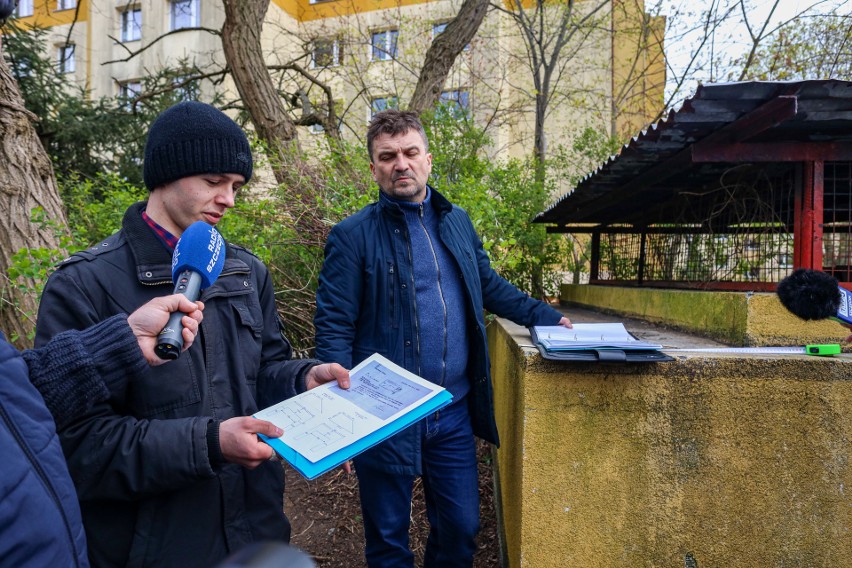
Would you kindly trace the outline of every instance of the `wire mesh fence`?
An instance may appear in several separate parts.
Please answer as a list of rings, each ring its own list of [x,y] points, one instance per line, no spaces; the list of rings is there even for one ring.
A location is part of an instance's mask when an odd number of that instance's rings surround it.
[[[652,225],[641,230],[611,227],[601,232],[598,249],[597,272],[591,278],[601,281],[624,281],[650,285],[656,282],[702,284],[735,282],[742,283],[776,283],[792,271],[794,258],[794,213],[796,206],[796,188],[801,186],[801,170],[793,164],[738,166],[724,172],[717,187],[692,190],[675,195],[665,206],[679,208],[678,212],[672,211],[668,218],[683,220],[669,225]],[[852,281],[852,162],[835,162],[825,164],[823,200],[823,269],[844,282]]]
[[[823,269],[830,274],[834,275],[841,282],[852,282],[852,224],[850,224],[850,215],[852,215],[852,162],[834,162],[826,164],[823,205]]]

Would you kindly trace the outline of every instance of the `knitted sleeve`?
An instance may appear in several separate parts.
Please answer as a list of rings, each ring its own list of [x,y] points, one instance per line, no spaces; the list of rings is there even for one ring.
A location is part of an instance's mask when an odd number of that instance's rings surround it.
[[[71,330],[59,334],[43,347],[26,351],[22,354],[28,365],[32,384],[39,390],[59,429],[90,409],[93,404],[108,399],[110,393],[124,388],[128,377],[135,376],[148,367],[142,355],[135,336],[126,322],[126,315],[121,314],[112,317],[83,331]]]

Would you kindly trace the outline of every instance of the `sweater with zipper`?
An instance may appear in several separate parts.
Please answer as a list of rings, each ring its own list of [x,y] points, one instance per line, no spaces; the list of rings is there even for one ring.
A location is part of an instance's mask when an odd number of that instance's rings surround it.
[[[410,241],[413,264],[413,274],[418,327],[420,331],[418,338],[421,356],[420,375],[425,378],[446,388],[453,396],[453,403],[463,400],[470,389],[467,373],[468,343],[464,294],[459,267],[439,237],[438,217],[431,205],[431,189],[422,203],[416,203],[392,200],[400,205],[404,215]]]

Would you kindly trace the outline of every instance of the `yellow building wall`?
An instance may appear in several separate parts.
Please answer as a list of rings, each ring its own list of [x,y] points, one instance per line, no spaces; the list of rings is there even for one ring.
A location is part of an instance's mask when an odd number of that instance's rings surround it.
[[[508,567],[583,567],[690,566],[691,558],[701,567],[845,566],[852,551],[852,508],[849,496],[852,425],[852,358],[840,357],[678,356],[675,362],[655,364],[586,364],[545,361],[535,350],[520,347],[502,319],[488,326],[497,416],[502,445],[497,453],[498,507],[502,514]]]
[[[88,20],[89,6],[89,0],[77,0],[78,7],[70,9],[59,10],[57,0],[33,0],[33,15],[19,19],[19,22],[26,26],[39,27],[45,28],[60,25],[65,25],[70,24],[75,21],[75,16],[77,22],[85,22]]]
[[[644,0],[614,0],[613,5],[612,27],[611,31],[613,70],[611,74],[613,101],[611,134],[626,139],[645,128],[656,119],[663,108],[666,76],[664,48],[665,17],[653,17],[646,13]]]
[[[48,29],[45,39],[45,47],[46,53],[54,62],[58,60],[58,48],[67,44],[75,44],[75,61],[76,71],[68,75],[69,80],[84,88],[90,72],[90,55],[88,47],[88,35],[90,31],[89,13],[90,7],[89,0],[79,0],[76,8],[59,10],[57,0],[33,0],[33,15],[18,19],[18,23],[24,28],[30,27]]]
[[[455,17],[463,0],[327,0],[312,4],[307,0],[271,0],[263,27],[262,44],[269,66],[297,64],[331,88],[346,125],[341,133],[352,142],[363,138],[370,115],[370,102],[374,97],[397,96],[404,106],[413,92],[424,57],[432,41],[432,25]],[[655,58],[653,48],[645,54],[645,45],[629,37],[646,19],[643,0],[613,0],[597,13],[596,28],[578,49],[573,43],[562,54],[571,60],[563,74],[546,121],[547,144],[551,152],[560,146],[570,149],[577,135],[587,127],[612,134],[614,130],[633,129],[657,111],[661,98],[647,86],[657,79],[637,81],[635,71]],[[78,10],[53,11],[56,1],[36,0],[35,15],[22,22],[49,28],[48,43],[52,50],[70,34],[76,46],[77,70],[69,77],[95,98],[116,96],[122,83],[135,82],[167,66],[175,69],[183,60],[203,70],[219,70],[226,67],[219,36],[199,29],[165,35],[169,29],[169,2],[141,2],[142,38],[122,44],[113,39],[120,36],[120,15],[126,3],[107,0],[82,0]],[[519,29],[506,14],[491,10],[469,48],[459,56],[444,89],[468,91],[474,122],[485,127],[492,142],[487,151],[491,158],[525,158],[531,155],[534,130],[534,89]],[[344,44],[342,65],[322,69],[312,68],[310,54],[314,40],[340,37]],[[372,32],[393,27],[400,29],[398,61],[370,61]],[[218,31],[225,20],[221,2],[199,2],[199,27]],[[207,101],[218,95],[237,98],[232,80],[217,84],[203,83],[202,96]],[[325,102],[320,88],[304,78],[300,83],[314,103]],[[585,0],[575,3],[579,15],[599,5],[597,1]],[[321,137],[311,136],[306,128],[299,133],[306,150]],[[561,3],[546,6],[549,16],[559,13]],[[290,78],[281,87],[288,92],[296,90]],[[613,104],[618,93],[626,103]]]

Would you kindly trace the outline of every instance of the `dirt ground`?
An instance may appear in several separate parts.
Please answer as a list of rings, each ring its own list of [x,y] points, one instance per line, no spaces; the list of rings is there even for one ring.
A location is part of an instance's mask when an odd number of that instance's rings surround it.
[[[349,475],[338,468],[309,482],[285,463],[286,478],[285,509],[292,525],[291,544],[302,549],[314,558],[319,568],[365,568],[364,540],[359,501],[357,479],[354,473]],[[492,459],[490,446],[478,441],[481,529],[478,538],[478,548],[473,568],[498,568],[501,562],[493,495]],[[421,566],[428,530],[421,485],[418,479],[415,487],[412,514],[411,546],[416,556],[416,566]]]

